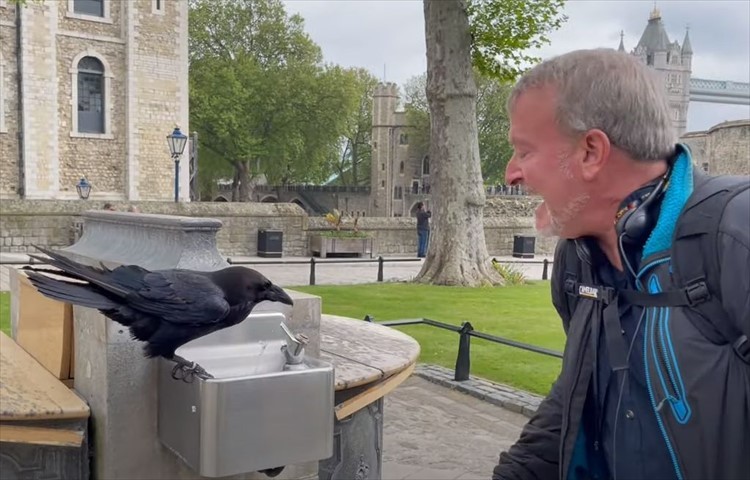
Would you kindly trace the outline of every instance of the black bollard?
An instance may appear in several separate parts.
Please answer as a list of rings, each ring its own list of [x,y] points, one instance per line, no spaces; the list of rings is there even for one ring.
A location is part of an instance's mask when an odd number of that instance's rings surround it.
[[[309,285],[315,285],[316,279],[315,272],[315,267],[316,263],[314,257],[311,257],[310,262],[310,270]]]
[[[542,280],[548,280],[548,267],[549,263],[548,259],[545,258],[543,261],[543,265]]]
[[[459,346],[455,370],[454,381],[464,381],[469,379],[470,371],[470,333],[473,329],[472,325],[468,322],[463,322],[460,331]]]
[[[377,282],[383,282],[383,268],[384,260],[382,256],[378,256],[378,265]]]

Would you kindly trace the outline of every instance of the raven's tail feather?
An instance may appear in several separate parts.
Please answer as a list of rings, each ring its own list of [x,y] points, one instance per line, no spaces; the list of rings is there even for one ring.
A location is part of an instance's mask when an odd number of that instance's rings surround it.
[[[49,260],[29,253],[29,256],[64,271],[70,277],[86,281],[103,289],[110,293],[123,297],[127,296],[130,292],[111,283],[104,272],[96,268],[80,264],[56,252],[34,245],[36,249],[49,256]]]
[[[118,305],[103,295],[96,292],[88,284],[70,283],[54,279],[35,271],[28,271],[27,274],[31,282],[37,289],[41,293],[49,298],[67,303],[103,310],[116,309]]]

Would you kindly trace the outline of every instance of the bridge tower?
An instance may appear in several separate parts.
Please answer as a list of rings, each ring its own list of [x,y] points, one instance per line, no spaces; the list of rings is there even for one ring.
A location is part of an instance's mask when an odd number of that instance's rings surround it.
[[[637,45],[630,53],[637,57],[644,63],[653,68],[658,72],[668,97],[672,115],[672,122],[679,137],[685,132],[687,124],[687,115],[690,96],[690,83],[693,53],[688,31],[687,30],[681,47],[678,41],[671,42],[665,30],[660,11],[655,7],[651,13],[646,27]],[[621,33],[620,45],[618,50],[625,51]]]

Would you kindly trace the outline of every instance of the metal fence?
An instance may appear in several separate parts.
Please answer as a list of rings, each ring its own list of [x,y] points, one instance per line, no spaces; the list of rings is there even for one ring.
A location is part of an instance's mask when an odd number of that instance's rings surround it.
[[[474,330],[470,322],[463,322],[460,327],[450,324],[426,318],[409,319],[375,322],[373,317],[366,315],[364,319],[365,321],[387,326],[425,325],[455,332],[459,334],[459,343],[454,374],[454,381],[464,381],[469,379],[471,362],[470,355],[471,337],[475,337],[492,342],[562,359],[563,355],[561,352],[508,339]]]

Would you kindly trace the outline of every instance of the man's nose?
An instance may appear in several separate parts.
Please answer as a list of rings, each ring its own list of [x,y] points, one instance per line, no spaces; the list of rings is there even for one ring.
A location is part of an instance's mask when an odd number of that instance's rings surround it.
[[[517,165],[516,157],[517,156],[513,155],[508,163],[506,167],[505,178],[505,183],[508,185],[514,185],[522,182],[523,178],[522,173],[520,169]]]

